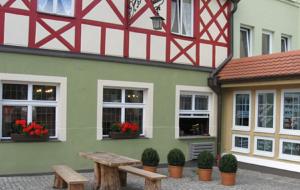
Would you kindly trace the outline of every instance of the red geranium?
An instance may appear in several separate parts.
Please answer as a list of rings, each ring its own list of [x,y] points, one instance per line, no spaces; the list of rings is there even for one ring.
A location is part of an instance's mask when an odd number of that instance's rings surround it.
[[[139,126],[137,124],[128,122],[123,122],[125,123],[117,123],[112,126],[111,131],[115,132],[130,133],[134,133],[138,132],[139,128]]]
[[[41,125],[36,123],[37,122],[31,122],[28,126],[27,124],[26,126],[27,122],[26,120],[17,120],[16,119],[15,124],[17,127],[21,127],[22,129],[23,134],[26,134],[32,136],[44,136],[48,135],[48,129]]]

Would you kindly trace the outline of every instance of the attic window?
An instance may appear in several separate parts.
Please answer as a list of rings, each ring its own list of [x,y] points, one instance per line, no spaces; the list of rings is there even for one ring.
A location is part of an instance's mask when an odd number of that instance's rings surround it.
[[[74,0],[38,0],[37,2],[38,12],[46,13],[63,16],[72,17],[74,16],[74,12],[75,2]]]

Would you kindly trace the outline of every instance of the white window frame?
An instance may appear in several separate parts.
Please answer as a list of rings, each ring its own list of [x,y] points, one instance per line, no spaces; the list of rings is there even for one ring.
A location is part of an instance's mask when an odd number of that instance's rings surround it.
[[[291,36],[286,35],[282,34],[281,36],[281,40],[285,40],[286,42],[286,51],[284,52],[287,52],[291,50]]]
[[[252,109],[252,96],[251,91],[235,91],[233,94],[233,120],[232,124],[233,124],[232,130],[241,131],[250,131],[251,127],[251,119],[252,113],[251,115]],[[235,125],[236,117],[235,119],[236,113],[236,95],[239,94],[244,94],[249,95],[249,119],[248,126],[241,126]]]
[[[252,45],[253,35],[253,28],[245,26],[241,26],[240,28],[240,32],[241,31],[247,32],[247,39],[248,53],[248,57],[251,57],[252,55],[252,50],[253,52],[252,48],[253,44]],[[241,55],[241,52],[240,53]]]
[[[280,139],[279,152],[279,158],[283,160],[287,160],[292,161],[300,162],[300,156],[291,155],[285,154],[282,153],[283,147],[283,142],[295,143],[300,144],[300,140],[283,139],[282,139]]]
[[[250,140],[251,140],[249,135],[243,135],[237,134],[233,134],[232,137],[232,150],[230,150],[234,152],[245,153],[250,153],[250,143],[251,145]],[[247,148],[236,147],[235,144],[235,137],[248,138],[248,148],[246,149]]]
[[[107,80],[98,80],[97,99],[97,140],[102,140],[105,136],[104,134],[103,136],[102,121],[102,115],[104,106],[103,99],[103,92],[104,88],[108,88],[129,89],[143,89],[144,91],[144,95],[143,99],[144,103],[143,108],[143,135],[147,138],[152,138],[153,136],[153,92],[154,86],[152,83],[134,82],[123,81]],[[110,105],[113,106],[113,103]],[[118,104],[119,108],[120,104]]]
[[[210,137],[216,137],[217,135],[217,129],[216,125],[217,125],[216,119],[217,101],[217,95],[208,87],[190,86],[180,85],[176,85],[175,109],[175,139],[184,139],[191,138],[204,137],[202,136],[198,136],[184,137],[180,136],[180,129],[179,125],[180,113],[180,96],[181,94],[186,92],[196,94],[205,95],[209,96],[208,110],[210,115],[209,120],[209,133]]]
[[[183,25],[182,17],[183,13],[182,15],[182,10],[183,6],[182,6],[179,8],[181,9],[176,11],[180,11],[181,15],[180,13],[181,16],[180,19],[178,15],[178,20],[182,21],[179,24],[179,32],[173,32],[171,29],[171,33],[173,34],[189,37],[193,37],[194,35],[194,0],[191,0],[192,10],[191,15],[192,13],[191,18],[191,35],[183,34],[182,33],[182,23]],[[184,0],[176,0],[178,4],[179,1],[181,1],[181,5],[182,5],[182,1]]]
[[[2,128],[2,106],[5,105],[28,106],[27,116],[28,122],[31,122],[32,114],[32,106],[43,106],[56,107],[56,135],[50,138],[56,138],[61,141],[66,141],[66,111],[67,89],[67,79],[64,77],[48,76],[30,75],[18,74],[14,74],[0,73],[0,125]],[[2,83],[21,84],[28,84],[28,100],[2,100]],[[31,93],[33,85],[51,85],[56,86],[56,101],[50,101],[32,100],[32,93]],[[2,137],[2,129],[0,129],[0,139],[12,139],[9,137]]]
[[[259,136],[255,136],[254,138],[255,142],[254,147],[254,154],[259,156],[270,157],[274,157],[275,142],[274,138],[266,137]],[[273,141],[272,142],[272,152],[262,151],[257,149],[257,143],[258,139],[267,140]]]
[[[40,13],[45,13],[53,15],[68,17],[74,17],[75,15],[75,6],[76,0],[71,0],[72,2],[71,10],[72,14],[70,15],[63,14],[61,13],[57,13],[57,1],[59,0],[53,0],[53,11],[51,12],[46,11],[42,10],[40,10],[38,4],[37,7],[37,11]],[[39,2],[39,0],[37,0],[37,5]]]
[[[256,93],[255,114],[255,132],[268,133],[275,133],[276,119],[276,90],[257,90]],[[260,94],[264,94],[267,93],[272,93],[274,97],[273,114],[273,127],[271,128],[266,128],[258,127],[257,122],[258,124],[258,95]]]
[[[300,92],[300,89],[283,89],[281,92],[281,107],[280,124],[280,134],[282,134],[294,136],[300,136],[300,130],[296,131],[298,130],[293,130],[285,129],[283,128],[284,114],[284,93],[289,92]]]
[[[268,35],[270,40],[269,41],[269,54],[272,54],[273,52],[273,32],[265,30],[263,30],[262,34],[263,36],[263,34]]]

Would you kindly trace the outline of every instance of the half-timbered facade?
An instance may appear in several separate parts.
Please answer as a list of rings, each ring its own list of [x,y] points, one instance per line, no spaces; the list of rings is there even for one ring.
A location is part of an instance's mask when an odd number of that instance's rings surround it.
[[[77,169],[85,169],[91,167],[78,156],[78,151],[108,151],[139,158],[144,148],[153,147],[159,151],[162,163],[166,162],[167,151],[175,147],[182,149],[188,159],[193,159],[198,153],[199,146],[214,151],[217,132],[216,122],[217,96],[207,85],[207,80],[211,71],[222,63],[230,54],[230,40],[232,1],[226,0],[92,0],[0,0],[0,153],[0,174],[47,172],[52,164],[65,163]],[[11,141],[12,127],[16,119],[24,119],[30,122],[34,121],[47,126],[49,130],[50,141],[45,143],[15,143]],[[140,138],[129,140],[111,140],[109,135],[112,124],[127,121],[134,122],[140,126]],[[151,17],[159,15],[164,19],[161,30],[154,30]]]

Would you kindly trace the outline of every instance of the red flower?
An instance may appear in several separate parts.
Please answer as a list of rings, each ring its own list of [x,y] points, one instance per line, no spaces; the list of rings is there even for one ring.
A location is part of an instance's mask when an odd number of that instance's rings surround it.
[[[32,130],[29,134],[29,135],[34,136],[35,134],[34,130],[33,132]]]
[[[44,131],[43,129],[41,133],[45,135],[49,134],[48,133],[48,129],[44,129]]]
[[[15,123],[17,125],[19,125],[23,127],[23,128],[27,126],[26,125],[27,121],[23,119],[21,120],[16,120]]]
[[[43,126],[35,122],[32,122],[28,125],[26,125],[26,120],[16,120],[15,123],[16,127],[21,127],[23,128],[18,131],[24,132],[22,133],[32,136],[41,136],[46,135],[48,134],[48,130]]]
[[[39,129],[37,129],[33,132],[35,132],[35,135],[40,136],[41,134],[41,130]]]

